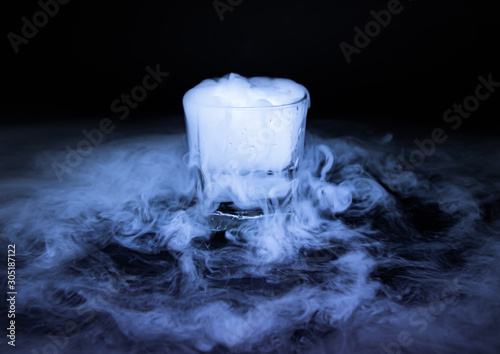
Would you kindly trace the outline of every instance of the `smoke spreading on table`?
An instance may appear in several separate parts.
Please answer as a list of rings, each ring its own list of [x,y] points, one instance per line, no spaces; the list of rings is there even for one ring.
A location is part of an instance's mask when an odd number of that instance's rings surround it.
[[[18,344],[29,353],[86,352],[106,353],[207,352],[422,353],[499,352],[500,239],[500,151],[498,143],[446,143],[414,171],[402,170],[397,157],[413,147],[385,136],[365,138],[361,135],[326,138],[309,133],[300,167],[296,192],[291,201],[292,212],[278,212],[252,219],[227,232],[213,232],[197,202],[196,174],[188,168],[185,133],[130,136],[111,140],[96,148],[59,181],[52,167],[53,161],[64,161],[67,151],[37,148],[35,143],[22,147],[5,137],[3,149],[13,153],[3,156],[0,205],[1,248],[6,251],[8,242],[17,244],[17,300]]]

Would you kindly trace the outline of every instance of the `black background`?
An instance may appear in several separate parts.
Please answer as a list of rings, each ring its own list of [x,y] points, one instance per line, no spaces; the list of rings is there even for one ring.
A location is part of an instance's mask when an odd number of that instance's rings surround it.
[[[59,13],[15,54],[7,36],[10,31],[20,35],[23,15],[30,19],[40,8],[36,0],[4,3],[2,13],[2,48],[3,86],[1,114],[3,123],[71,121],[84,117],[91,120],[115,115],[110,108],[110,103],[142,82],[146,66],[160,64],[161,70],[170,72],[170,76],[135,109],[127,120],[139,122],[145,117],[182,116],[182,95],[203,79],[235,72],[245,76],[266,76],[290,78],[306,86],[311,93],[312,105],[308,119],[345,119],[357,121],[429,125],[433,127],[443,126],[442,114],[455,103],[462,103],[465,97],[474,93],[478,75],[486,77],[491,73],[496,81],[500,81],[498,45],[499,24],[495,3],[488,5],[462,0],[420,1],[402,0],[403,12],[393,17],[390,24],[359,54],[353,54],[351,64],[347,63],[339,47],[341,42],[353,43],[355,25],[363,28],[372,18],[369,12],[387,8],[388,1],[336,1],[244,0],[231,11],[224,12],[222,22],[212,1],[150,1],[106,2],[74,0],[60,6]],[[500,91],[479,106],[460,131],[496,133],[494,122],[498,114]]]

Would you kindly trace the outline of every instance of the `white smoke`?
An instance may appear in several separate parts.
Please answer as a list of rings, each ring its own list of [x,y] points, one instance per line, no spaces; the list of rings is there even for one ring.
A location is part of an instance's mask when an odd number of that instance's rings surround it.
[[[288,177],[289,173],[296,170],[303,151],[307,111],[310,105],[309,93],[303,86],[288,79],[257,77],[248,79],[236,74],[230,74],[221,78],[205,80],[187,92],[183,98],[190,154],[190,164],[198,169],[202,177],[202,194],[198,197],[205,202],[207,211],[219,202],[231,202],[237,207],[247,209],[259,207],[262,200],[284,198],[290,193],[294,186]]]
[[[225,107],[249,108],[258,107],[269,107],[290,104],[298,101],[309,95],[307,89],[303,86],[291,80],[282,78],[257,77],[247,78],[237,74],[232,73],[220,78],[210,79],[206,79],[186,93],[184,97],[183,103],[185,107],[198,106]]]

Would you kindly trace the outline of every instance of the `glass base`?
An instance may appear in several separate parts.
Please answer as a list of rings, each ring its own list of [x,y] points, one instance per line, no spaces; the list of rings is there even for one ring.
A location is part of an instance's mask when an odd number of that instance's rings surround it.
[[[221,203],[216,211],[211,213],[206,216],[206,218],[210,227],[213,231],[223,231],[238,228],[244,222],[250,220],[254,220],[265,217],[264,211],[260,208],[248,210],[242,210],[235,207],[233,203]]]
[[[278,212],[282,214],[287,214],[291,216],[292,212],[289,208],[285,207],[283,203],[280,203],[279,211],[274,210],[266,212],[259,208],[246,210],[242,210],[238,208],[232,203],[221,203],[216,211],[208,214],[205,218],[209,226],[213,232],[232,230],[237,229],[242,226],[246,222],[261,220],[265,218],[273,217]]]

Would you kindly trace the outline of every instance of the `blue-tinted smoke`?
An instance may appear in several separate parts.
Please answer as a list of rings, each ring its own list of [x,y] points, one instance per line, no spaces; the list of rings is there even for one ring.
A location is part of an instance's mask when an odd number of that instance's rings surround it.
[[[461,146],[450,141],[414,171],[402,170],[396,158],[403,148],[413,147],[391,139],[366,137],[361,132],[355,137],[322,138],[308,134],[305,152],[300,168],[291,213],[274,213],[246,221],[240,228],[214,234],[197,201],[196,174],[187,168],[187,146],[184,134],[129,135],[97,147],[58,182],[51,165],[53,161],[64,161],[66,153],[36,140],[22,150],[13,139],[8,142],[13,154],[3,157],[0,205],[0,222],[3,251],[8,243],[17,244],[17,315],[19,327],[18,345],[27,352],[155,353],[160,352],[279,352],[350,353],[495,352],[498,348],[500,271],[499,143],[484,144],[469,142]]]

